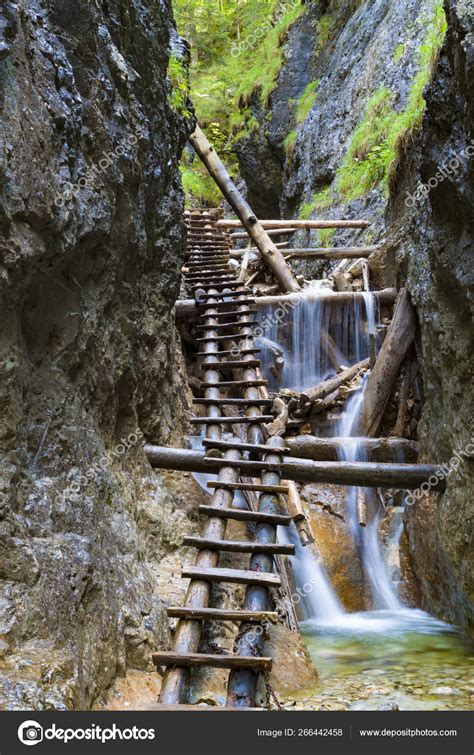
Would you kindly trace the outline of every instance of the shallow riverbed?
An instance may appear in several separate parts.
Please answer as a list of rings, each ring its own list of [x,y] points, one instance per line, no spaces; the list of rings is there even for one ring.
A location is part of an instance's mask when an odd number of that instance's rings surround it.
[[[474,709],[474,648],[454,627],[437,620],[420,610],[405,609],[398,611],[382,611],[346,614],[329,622],[306,621],[301,627],[308,649],[319,675],[319,683],[314,690],[299,690],[284,700],[285,706],[337,710],[372,710],[376,709],[427,710]]]

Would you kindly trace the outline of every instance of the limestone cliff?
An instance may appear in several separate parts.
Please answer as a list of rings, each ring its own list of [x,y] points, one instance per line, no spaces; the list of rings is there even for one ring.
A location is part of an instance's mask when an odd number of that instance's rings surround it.
[[[159,563],[179,539],[180,526],[186,515],[182,498],[171,495],[149,468],[142,451],[142,432],[152,440],[169,441],[179,416],[180,362],[171,311],[178,291],[184,236],[182,195],[177,164],[189,127],[174,105],[167,73],[171,44],[179,57],[185,48],[175,33],[170,2],[111,0],[107,1],[23,0],[3,3],[0,10],[1,184],[0,207],[0,566],[0,708],[86,708],[127,668],[147,668],[151,649],[167,640],[167,621],[160,602]]]

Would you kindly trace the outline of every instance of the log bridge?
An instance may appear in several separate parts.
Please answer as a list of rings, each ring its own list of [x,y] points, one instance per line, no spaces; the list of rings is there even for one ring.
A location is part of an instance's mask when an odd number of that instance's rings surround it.
[[[229,265],[232,240],[225,229],[238,227],[238,223],[218,222],[218,215],[201,210],[187,213],[188,249],[184,279],[193,312],[191,327],[201,363],[201,385],[205,396],[194,401],[204,407],[203,414],[193,417],[191,424],[203,430],[202,451],[162,448],[148,444],[145,449],[153,467],[217,474],[217,480],[207,485],[213,494],[209,505],[198,507],[203,520],[202,536],[185,538],[184,544],[197,549],[196,564],[183,570],[182,577],[190,579],[183,606],[167,607],[168,616],[178,619],[173,651],[160,651],[153,655],[154,666],[165,669],[159,703],[149,709],[189,708],[189,687],[193,669],[201,667],[229,670],[226,708],[234,710],[256,710],[262,674],[265,678],[272,667],[272,659],[264,655],[262,635],[254,627],[277,620],[272,591],[280,588],[282,579],[281,558],[294,553],[295,546],[277,542],[277,526],[287,527],[300,516],[288,503],[291,481],[310,481],[379,487],[415,488],[436,475],[437,467],[417,464],[396,464],[388,462],[347,463],[337,462],[336,443],[314,439],[286,442],[283,437],[269,435],[268,426],[275,418],[261,372],[254,334],[256,299]],[[238,622],[239,627],[232,654],[201,652],[204,621]],[[235,583],[245,585],[245,598],[241,609],[227,610],[213,606],[211,586],[215,583]],[[227,524],[231,519],[253,524],[253,541],[237,541],[227,536]],[[220,553],[249,554],[247,569],[232,569],[219,567]],[[367,442],[373,450],[383,454],[394,454],[392,446],[373,439]],[[239,491],[247,492],[247,503],[258,502],[245,509],[234,498]],[[444,482],[439,478],[433,488],[443,490]],[[390,291],[383,295],[392,302],[395,295]]]

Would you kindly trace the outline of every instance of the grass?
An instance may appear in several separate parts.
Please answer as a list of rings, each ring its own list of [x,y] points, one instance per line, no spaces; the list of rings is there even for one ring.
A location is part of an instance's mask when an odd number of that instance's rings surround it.
[[[219,207],[222,198],[221,194],[217,186],[204,167],[195,162],[192,166],[181,164],[180,167],[183,188],[186,196],[186,207],[198,206]]]
[[[318,89],[320,81],[317,79],[307,85],[303,93],[298,100],[296,110],[296,121],[299,125],[304,122],[308,116],[312,108],[316,101],[318,93]]]
[[[325,13],[319,20],[317,23],[317,28],[316,53],[320,54],[330,37],[334,20],[332,13]]]
[[[296,143],[298,132],[296,129],[289,132],[285,138],[283,144],[287,157],[291,157],[293,153],[295,143]]]
[[[334,240],[337,230],[338,229],[332,228],[325,229],[319,229],[318,233],[318,237],[317,246],[324,248],[328,248],[334,245]]]
[[[320,212],[330,208],[334,202],[334,198],[331,193],[331,189],[329,186],[312,196],[310,202],[303,204],[300,208],[299,219],[304,220],[310,219],[315,212],[320,211]]]
[[[404,42],[398,44],[394,51],[392,58],[393,62],[397,64],[401,61],[405,54],[405,51],[406,47]]]
[[[446,32],[447,24],[442,0],[436,0],[433,6],[433,14],[428,18],[420,16],[419,21],[427,30],[423,41],[418,51],[418,71],[411,83],[405,109],[401,112],[395,111],[392,105],[393,96],[390,90],[384,86],[380,87],[369,100],[362,118],[354,133],[346,154],[337,173],[336,182],[338,194],[349,201],[365,196],[372,188],[382,185],[386,194],[405,144],[416,129],[420,127],[426,107],[426,103],[423,96],[424,89],[431,79]]]

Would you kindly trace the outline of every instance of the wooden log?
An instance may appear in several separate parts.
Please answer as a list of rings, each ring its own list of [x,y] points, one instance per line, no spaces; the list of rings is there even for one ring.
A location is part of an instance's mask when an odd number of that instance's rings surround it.
[[[416,315],[407,289],[402,289],[398,296],[392,321],[367,384],[364,396],[363,410],[359,422],[359,435],[375,437],[378,433],[386,406],[397,380],[402,365],[415,340],[416,326]]]
[[[251,522],[261,524],[272,524],[276,526],[289,526],[292,520],[290,516],[277,514],[238,509],[222,508],[219,509],[215,507],[199,505],[199,513],[211,517],[217,517],[239,521]]]
[[[267,657],[256,657],[252,656],[248,657],[229,655],[219,655],[199,653],[181,653],[170,651],[163,651],[152,654],[152,659],[155,666],[198,667],[204,666],[223,669],[232,669],[249,668],[253,670],[268,671],[271,667],[272,663],[272,659]]]
[[[321,438],[310,435],[301,435],[294,438],[287,438],[285,442],[290,451],[291,456],[319,461],[330,461],[338,459],[341,450],[349,441],[344,437]],[[382,462],[395,462],[402,458],[407,462],[416,462],[419,454],[419,447],[416,442],[398,438],[357,438],[362,450],[372,460]]]
[[[270,493],[279,494],[286,494],[289,488],[285,485],[265,485],[262,483],[247,482],[225,483],[217,481],[209,481],[206,486],[212,489],[218,489],[222,488],[238,490]]]
[[[277,574],[271,573],[265,573],[248,570],[244,570],[227,568],[211,568],[187,567],[182,570],[182,577],[213,582],[222,582],[240,584],[248,584],[257,585],[263,587],[278,587],[281,582],[280,578]]]
[[[169,618],[183,618],[199,620],[230,621],[237,622],[241,621],[256,622],[260,622],[267,620],[277,624],[278,618],[278,613],[269,611],[248,611],[241,609],[231,610],[227,609],[207,608],[195,608],[190,606],[184,607],[171,606],[166,608]]]
[[[362,220],[298,220],[294,219],[284,220],[271,219],[269,220],[260,220],[261,225],[266,229],[277,229],[281,228],[296,229],[307,229],[344,228],[367,228],[372,224],[368,221]],[[223,219],[216,222],[216,228],[227,229],[239,228],[244,224],[239,220],[233,220]]]
[[[185,537],[183,540],[183,545],[197,548],[200,550],[217,550],[225,552],[246,553],[261,553],[294,555],[295,548],[294,544],[267,543],[262,543],[247,541],[221,540],[216,540],[199,537]]]
[[[357,492],[357,498],[356,503],[358,524],[362,527],[365,527],[367,523],[367,503],[365,493],[361,487]]]
[[[298,398],[302,395],[312,403],[325,398],[335,391],[345,383],[352,380],[363,370],[369,368],[369,360],[366,359],[350,367],[344,369],[337,375],[332,378],[326,380],[315,386],[300,393],[284,389],[280,393],[285,397]]]
[[[356,259],[368,257],[379,248],[376,246],[369,246],[367,247],[351,247],[343,248],[339,247],[329,248],[282,248],[282,253],[286,258],[303,259]]]
[[[257,476],[266,470],[280,471],[283,478],[303,482],[316,482],[363,487],[391,487],[401,489],[416,489],[431,478],[433,491],[444,491],[446,487],[446,480],[441,478],[440,467],[436,465],[402,464],[388,464],[369,462],[319,462],[293,457],[284,456],[281,464],[264,461],[253,461],[228,459],[228,469],[239,469],[241,473],[249,473]],[[211,457],[203,457],[202,452],[183,449],[172,449],[146,445],[145,451],[153,467],[159,468],[212,473],[218,472],[223,467],[223,460]],[[213,421],[219,423],[219,417]]]
[[[266,233],[270,236],[291,235],[295,233],[297,229],[291,228],[280,228],[282,229],[270,230]],[[238,231],[230,234],[230,238],[233,240],[244,239],[249,237],[248,232],[244,231]]]
[[[296,483],[293,481],[284,481],[289,487],[287,499],[289,512],[292,517],[299,535],[302,546],[306,546],[314,541],[314,536],[313,538],[311,527],[306,517]]]
[[[299,305],[306,298],[304,293],[297,295],[293,294],[276,296],[258,296],[253,303],[257,308],[270,307],[279,307],[282,305],[287,305],[293,308]],[[326,290],[313,294],[312,298],[321,302],[330,304],[339,305],[346,304],[352,302],[363,302],[363,294],[360,292],[347,292],[339,293]],[[194,299],[187,300],[178,300],[175,304],[175,315],[177,320],[186,319],[192,319],[198,317],[198,309]],[[372,292],[376,297],[380,305],[390,305],[394,303],[397,295],[396,289],[389,289]]]
[[[212,146],[201,129],[197,127],[194,133],[189,137],[189,141],[239,218],[238,225],[242,225],[246,228],[254,243],[261,253],[263,261],[267,264],[284,291],[297,291],[301,288],[280,251],[277,249],[246,201],[241,195]]]

